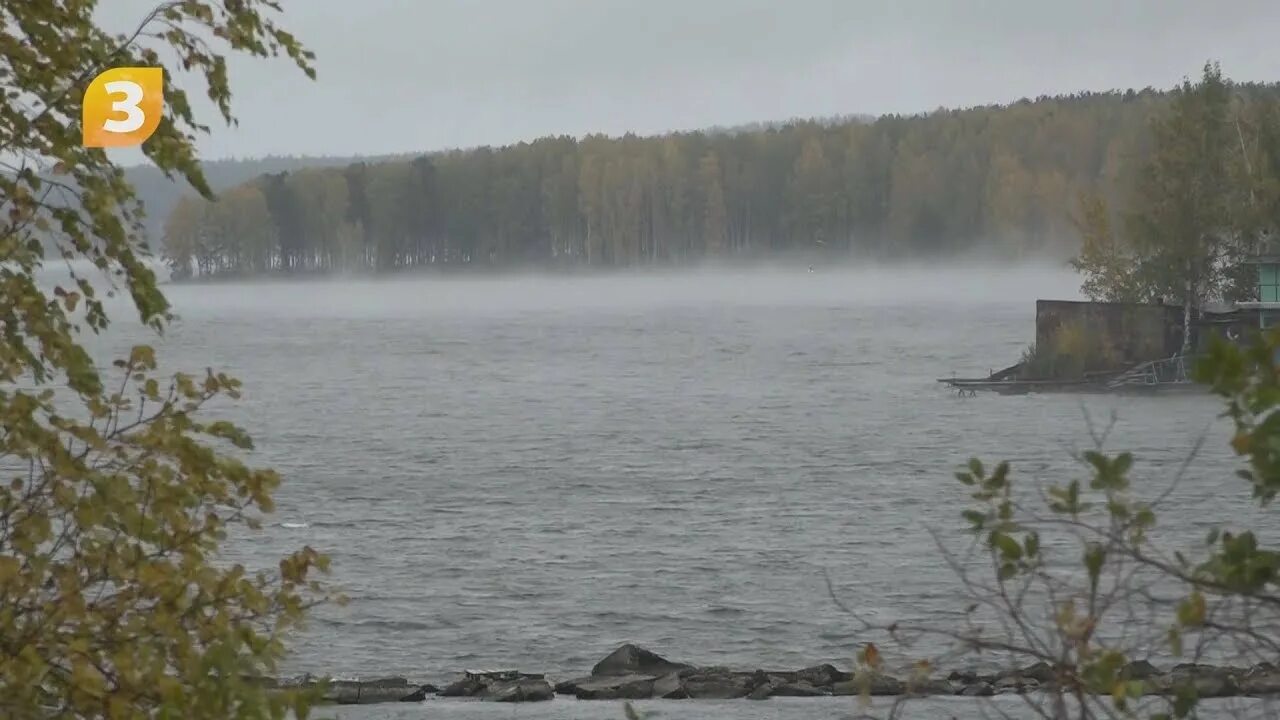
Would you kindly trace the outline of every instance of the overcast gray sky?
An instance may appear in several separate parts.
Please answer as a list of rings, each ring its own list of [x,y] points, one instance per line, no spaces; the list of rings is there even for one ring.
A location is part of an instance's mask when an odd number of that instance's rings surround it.
[[[506,143],[551,134],[656,132],[796,117],[919,112],[942,106],[963,106],[1081,90],[1173,85],[1211,58],[1220,60],[1227,75],[1238,80],[1280,80],[1280,0],[435,0],[283,0],[283,24],[317,52],[318,81],[310,82],[284,61],[236,61],[231,65],[240,128],[219,131],[200,145],[206,159],[284,154],[376,154]],[[113,25],[126,25],[154,3],[148,0],[105,0],[100,9]]]

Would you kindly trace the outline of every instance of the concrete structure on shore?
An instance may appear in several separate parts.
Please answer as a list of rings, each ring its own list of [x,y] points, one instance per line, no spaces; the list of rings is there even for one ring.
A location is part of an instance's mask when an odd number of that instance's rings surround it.
[[[1036,348],[1053,348],[1058,345],[1059,335],[1065,328],[1082,327],[1097,335],[1103,343],[1117,352],[1117,362],[1127,365],[1171,357],[1180,349],[1182,337],[1183,310],[1175,305],[1161,304],[1052,300],[1041,299],[1036,301]]]

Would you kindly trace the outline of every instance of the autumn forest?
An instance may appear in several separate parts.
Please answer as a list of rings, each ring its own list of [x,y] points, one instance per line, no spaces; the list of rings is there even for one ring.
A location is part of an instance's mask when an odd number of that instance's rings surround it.
[[[223,191],[213,203],[193,194],[178,201],[164,223],[163,251],[178,277],[304,272],[387,271],[435,266],[625,266],[685,264],[710,259],[757,258],[793,253],[818,261],[982,252],[1015,258],[1040,255],[1068,258],[1079,250],[1078,218],[1083,198],[1101,198],[1122,209],[1151,150],[1151,123],[1169,104],[1172,92],[1150,90],[1089,93],[910,116],[809,121],[649,137],[550,137],[508,146],[430,153],[401,160],[365,161],[338,167],[310,167],[264,175]],[[1250,108],[1280,102],[1280,85],[1231,85],[1242,149],[1248,147]]]

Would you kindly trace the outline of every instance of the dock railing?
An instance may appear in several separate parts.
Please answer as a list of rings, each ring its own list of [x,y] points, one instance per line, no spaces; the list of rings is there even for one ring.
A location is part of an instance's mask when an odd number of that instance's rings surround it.
[[[1142,363],[1120,374],[1108,383],[1108,387],[1115,388],[1126,386],[1151,386],[1167,384],[1186,384],[1192,382],[1190,372],[1199,355],[1176,355],[1169,358]]]

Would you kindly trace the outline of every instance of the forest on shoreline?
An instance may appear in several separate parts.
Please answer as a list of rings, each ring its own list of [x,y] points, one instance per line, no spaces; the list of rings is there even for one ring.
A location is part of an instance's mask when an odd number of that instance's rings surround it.
[[[191,194],[180,199],[164,222],[163,252],[177,278],[472,268],[556,268],[665,266],[799,255],[824,263],[849,258],[897,258],[986,252],[1002,258],[1072,257],[1080,248],[1076,221],[1082,198],[1103,197],[1121,211],[1151,151],[1151,121],[1167,108],[1173,93],[1148,89],[1054,97],[912,116],[854,117],[648,137],[551,137],[515,144],[271,172],[225,190],[212,202]],[[1252,106],[1280,101],[1280,84],[1232,84],[1235,109],[1243,145]]]

